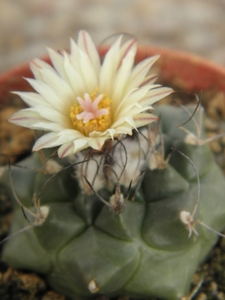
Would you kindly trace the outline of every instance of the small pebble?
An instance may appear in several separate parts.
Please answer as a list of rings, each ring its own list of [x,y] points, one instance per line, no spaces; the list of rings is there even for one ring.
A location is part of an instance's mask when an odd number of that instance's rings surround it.
[[[218,300],[225,300],[225,296],[223,292],[218,292],[217,297]]]
[[[196,298],[196,300],[207,300],[207,295],[204,293],[199,293]]]
[[[66,300],[66,298],[64,296],[57,293],[53,291],[50,291],[46,293],[41,299],[42,300]]]
[[[213,294],[215,294],[217,292],[218,286],[217,288],[217,283],[213,281],[212,281],[209,286],[209,291]]]
[[[206,130],[213,131],[217,131],[219,126],[218,123],[219,122],[217,122],[211,118],[207,117],[206,116],[205,122],[205,126]]]

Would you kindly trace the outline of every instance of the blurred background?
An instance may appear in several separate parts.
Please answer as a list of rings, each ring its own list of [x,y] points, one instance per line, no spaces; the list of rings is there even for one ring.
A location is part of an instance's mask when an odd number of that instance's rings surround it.
[[[96,44],[100,43],[109,35],[123,32],[130,33],[137,37],[140,43],[148,44],[196,53],[220,64],[225,66],[225,0],[0,0],[0,73],[14,66],[46,53],[46,46],[56,49],[69,48],[69,37],[77,39],[77,34],[80,29],[85,29],[91,34]]]

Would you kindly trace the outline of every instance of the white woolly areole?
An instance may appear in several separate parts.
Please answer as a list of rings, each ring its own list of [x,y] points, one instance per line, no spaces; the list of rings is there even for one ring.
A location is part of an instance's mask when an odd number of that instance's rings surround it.
[[[42,220],[41,224],[43,224],[47,218],[49,214],[50,209],[49,206],[42,206],[38,209],[40,209],[41,216],[41,220]]]
[[[185,225],[189,225],[193,220],[191,213],[187,211],[181,211],[180,214],[180,219]]]

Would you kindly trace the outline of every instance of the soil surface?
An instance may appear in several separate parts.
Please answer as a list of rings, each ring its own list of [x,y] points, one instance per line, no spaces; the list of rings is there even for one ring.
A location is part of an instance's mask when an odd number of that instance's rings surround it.
[[[64,296],[59,294],[51,290],[45,280],[41,275],[30,272],[25,272],[14,270],[6,265],[3,261],[0,261],[0,300],[69,300]],[[190,294],[182,298],[182,300],[187,300],[191,299],[200,300],[210,299],[215,300],[220,300],[225,299],[225,239],[221,238],[209,255],[207,260],[204,264],[200,266],[193,278]],[[11,164],[30,152],[35,136],[33,131],[15,126],[6,121],[9,115],[24,106],[17,96],[10,96],[7,106],[0,107],[0,125],[2,129],[0,135],[0,153],[9,153]],[[212,92],[203,93],[200,97],[205,107],[206,114],[205,123],[208,138],[225,132],[225,123],[221,120],[225,120],[225,100],[221,101],[223,94]],[[9,231],[12,214],[12,205],[6,194],[0,189],[0,240],[4,239],[7,235]],[[215,154],[215,158],[225,172],[225,136],[212,142],[211,145],[212,149]],[[193,95],[189,95],[182,93],[175,93],[172,100],[178,102],[191,102],[196,103],[196,97]],[[8,159],[4,156],[0,156],[1,164],[8,164]],[[116,298],[123,300],[132,300],[128,297]],[[97,300],[107,300],[109,298],[101,297]],[[168,97],[164,102],[172,101]],[[158,300],[155,298],[148,298],[148,300]],[[4,245],[0,244],[0,252]]]

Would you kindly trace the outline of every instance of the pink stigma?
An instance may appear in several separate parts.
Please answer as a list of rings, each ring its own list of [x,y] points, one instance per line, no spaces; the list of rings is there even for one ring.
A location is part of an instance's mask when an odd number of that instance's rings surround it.
[[[83,120],[83,123],[87,123],[89,121],[93,119],[95,119],[103,115],[108,114],[109,110],[105,108],[99,109],[98,106],[99,103],[103,97],[103,95],[99,95],[93,102],[88,93],[85,93],[84,98],[83,100],[81,97],[77,97],[77,99],[79,103],[83,110],[83,112],[75,116],[79,120]]]

